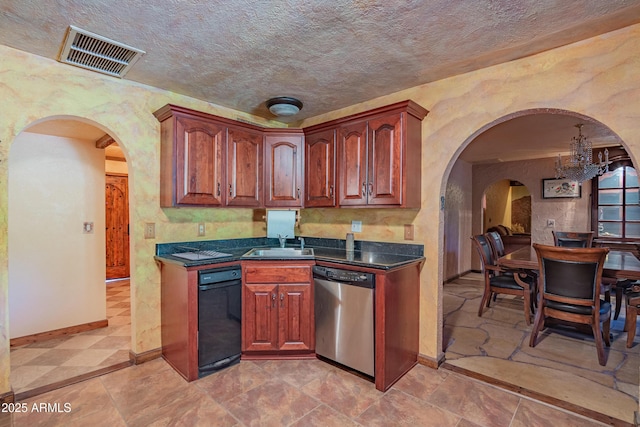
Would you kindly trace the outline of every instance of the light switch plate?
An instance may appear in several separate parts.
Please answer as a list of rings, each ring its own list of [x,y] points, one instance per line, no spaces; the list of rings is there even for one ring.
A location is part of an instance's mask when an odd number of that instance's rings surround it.
[[[353,220],[352,222],[351,229],[352,232],[362,232],[362,221],[357,221]]]
[[[199,223],[198,226],[198,230],[197,235],[200,236],[205,236],[206,231],[205,228],[205,224],[203,223]]]
[[[94,231],[94,223],[92,222],[84,222],[83,225],[83,233],[88,234],[92,234]]]

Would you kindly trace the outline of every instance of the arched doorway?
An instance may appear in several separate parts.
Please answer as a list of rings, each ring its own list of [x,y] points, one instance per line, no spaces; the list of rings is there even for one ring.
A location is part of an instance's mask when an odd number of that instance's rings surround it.
[[[625,350],[610,349],[607,372],[598,366],[594,351],[573,347],[580,339],[564,347],[557,337],[546,337],[546,347],[528,348],[529,328],[522,317],[522,302],[504,299],[494,303],[481,317],[477,316],[484,280],[477,272],[480,264],[468,236],[486,232],[483,200],[486,189],[495,182],[506,179],[515,180],[530,188],[532,213],[531,230],[533,242],[553,244],[550,222],[558,228],[571,225],[573,229],[590,229],[590,205],[591,183],[583,182],[582,197],[562,200],[544,199],[542,195],[542,179],[555,177],[555,160],[558,154],[566,155],[577,121],[592,125],[594,146],[617,146],[623,144],[619,137],[604,125],[582,115],[563,110],[529,110],[512,114],[486,125],[466,141],[466,147],[457,159],[448,178],[447,188],[470,188],[459,205],[447,204],[446,208],[470,207],[468,215],[457,215],[468,220],[467,224],[446,224],[454,216],[445,214],[445,231],[454,228],[470,230],[459,257],[466,257],[466,269],[445,284],[443,295],[443,346],[447,363],[474,376],[508,387],[526,390],[542,400],[552,401],[568,407],[573,405],[609,415],[614,407],[596,400],[584,401],[584,389],[600,390],[616,397],[617,404],[637,407],[637,387],[631,379],[618,370],[623,366],[637,374],[638,360],[626,357]],[[573,395],[557,385],[561,384],[578,384]],[[609,387],[598,379],[606,378],[610,385],[619,381],[622,386]],[[623,339],[627,336],[621,328],[615,333]],[[561,389],[568,394],[560,398],[556,392]],[[452,292],[454,286],[459,286],[459,292]],[[501,139],[501,133],[511,137]]]
[[[9,200],[8,208],[9,268],[9,306],[11,350],[11,383],[16,395],[127,361],[130,344],[130,314],[127,321],[113,321],[108,313],[105,280],[105,189],[106,156],[98,142],[106,133],[97,126],[75,117],[51,117],[33,124],[16,137],[9,154]]]
[[[529,234],[531,230],[531,194],[528,188],[517,180],[505,179],[494,182],[485,191],[483,203],[483,230],[487,231],[491,228],[500,225],[508,228],[511,232],[519,234]]]

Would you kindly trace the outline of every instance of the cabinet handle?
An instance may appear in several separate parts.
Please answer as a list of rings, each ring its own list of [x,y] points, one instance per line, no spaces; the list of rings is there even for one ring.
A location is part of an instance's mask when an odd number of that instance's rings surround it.
[[[366,197],[366,185],[364,181],[362,184],[362,196],[363,198]]]
[[[369,190],[369,196],[371,196],[373,192],[373,184],[371,183],[368,184]]]
[[[280,295],[280,308],[284,308],[284,295],[282,292]]]
[[[332,197],[333,197],[333,193],[334,189],[332,184],[329,188],[329,196]]]
[[[276,293],[272,294],[272,308],[275,308],[276,306],[276,294],[274,294]]]
[[[221,194],[221,185],[218,181],[217,186],[217,195],[220,196]]]
[[[300,199],[300,188],[297,188],[297,194],[296,199]]]
[[[232,190],[232,186],[233,185],[229,184],[229,196],[232,196],[233,195]]]

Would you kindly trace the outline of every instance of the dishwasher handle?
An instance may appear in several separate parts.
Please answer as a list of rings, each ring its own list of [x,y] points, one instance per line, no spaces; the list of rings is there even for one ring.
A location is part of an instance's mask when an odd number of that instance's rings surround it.
[[[314,279],[318,279],[333,282],[356,286],[368,288],[375,288],[375,275],[371,273],[367,273],[349,270],[338,269],[334,268],[318,266],[313,266],[313,275]]]
[[[199,291],[209,291],[209,290],[225,288],[225,287],[241,285],[241,280],[231,280],[233,281],[228,281],[210,284],[206,284],[200,285],[198,286]]]

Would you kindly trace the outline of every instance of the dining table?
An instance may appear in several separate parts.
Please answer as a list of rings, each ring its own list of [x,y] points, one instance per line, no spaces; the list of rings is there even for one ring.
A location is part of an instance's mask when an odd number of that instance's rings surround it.
[[[621,279],[640,280],[640,260],[632,252],[617,250],[610,250],[606,258],[603,268],[603,277]],[[511,269],[538,270],[538,259],[535,249],[531,246],[524,246],[497,259],[498,266]]]

